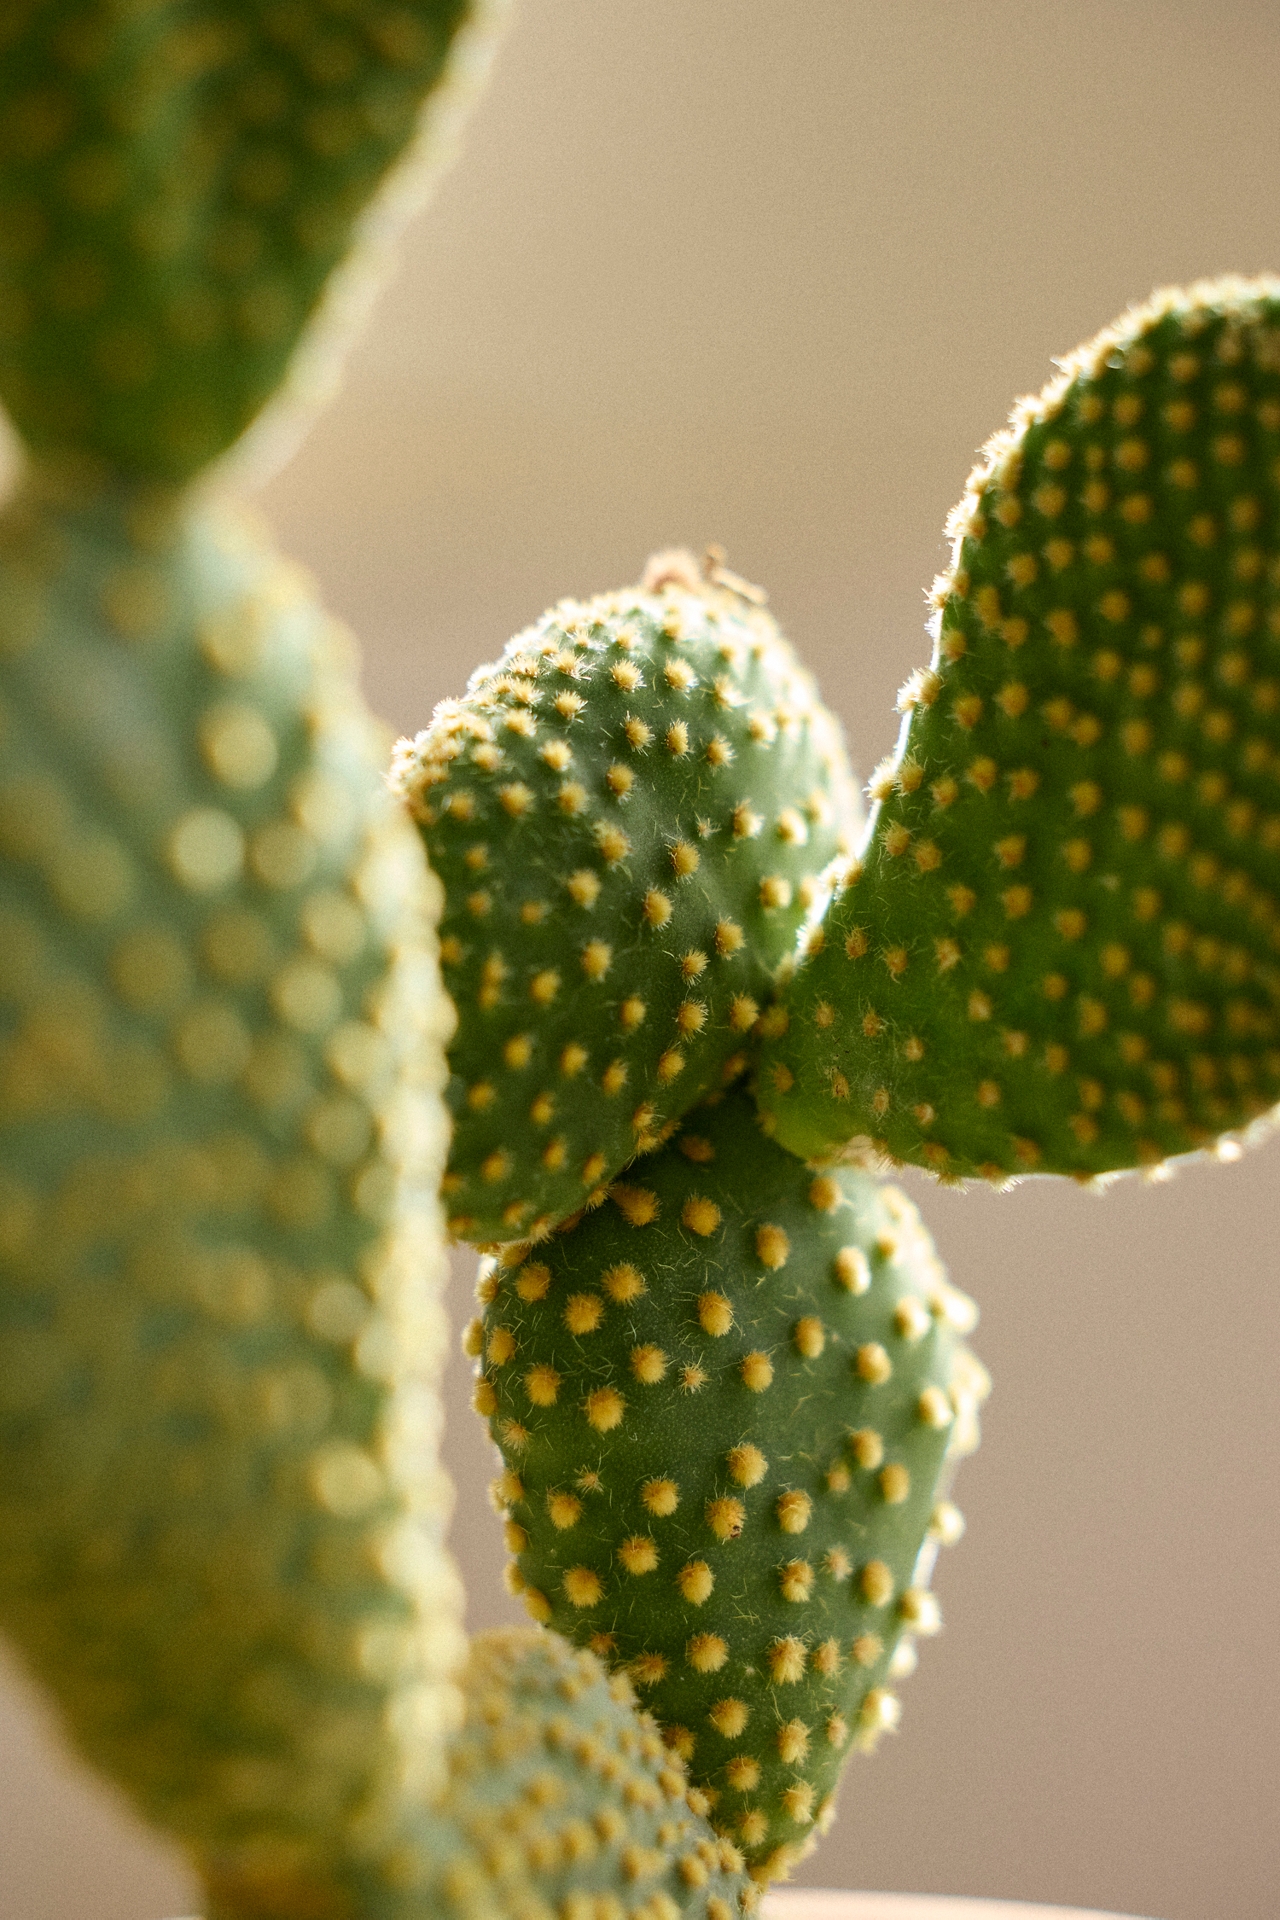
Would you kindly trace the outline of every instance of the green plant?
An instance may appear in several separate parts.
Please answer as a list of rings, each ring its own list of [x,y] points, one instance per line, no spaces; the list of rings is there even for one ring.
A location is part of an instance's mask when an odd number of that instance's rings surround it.
[[[935,1545],[960,1529],[944,1491],[986,1382],[961,1340],[971,1321],[904,1198],[852,1163],[914,1160],[947,1178],[1054,1170],[1091,1178],[1200,1148],[1265,1116],[1280,1086],[1276,1023],[1275,463],[1280,456],[1280,287],[1230,282],[1164,298],[1103,336],[994,444],[959,516],[932,667],[911,682],[900,750],[877,777],[865,851],[834,724],[744,581],[666,555],[639,589],[554,611],[395,760],[438,877],[379,773],[387,747],[359,703],[349,642],[209,475],[283,378],[296,399],[388,203],[369,200],[450,68],[475,64],[481,8],[415,0],[395,8],[23,6],[4,20],[0,391],[30,456],[0,538],[0,1623],[57,1699],[72,1738],[195,1856],[214,1920],[405,1920],[437,1912],[531,1920],[731,1920],[826,1820],[841,1753],[894,1722],[890,1680],[938,1618],[926,1585]],[[498,1244],[481,1284],[479,1409],[495,1421],[517,1590],[563,1633],[464,1639],[436,1446],[444,1192],[457,1233]],[[457,1009],[448,1168],[437,918]],[[688,1400],[700,1425],[672,1462],[668,1422]],[[657,1711],[664,1737],[629,1704],[632,1681]]]
[[[445,1181],[453,1233],[482,1243],[544,1232],[603,1189],[633,1157],[658,1143],[670,1123],[746,1060],[743,1049],[803,924],[826,897],[822,877],[856,825],[857,811],[838,728],[769,616],[728,576],[704,582],[685,556],[658,556],[643,589],[559,607],[511,644],[495,667],[474,675],[466,700],[446,706],[426,733],[399,748],[392,776],[421,824],[431,863],[445,887],[441,954],[451,995],[462,1014],[451,1052],[452,1151]]]
[[[953,567],[938,581],[935,659],[902,690],[907,719],[895,756],[873,775],[875,826],[826,924],[824,946],[787,996],[788,1028],[772,1042],[761,1071],[762,1100],[779,1138],[805,1154],[827,1154],[863,1133],[890,1156],[947,1173],[995,1178],[1042,1169],[1086,1178],[1210,1147],[1224,1132],[1260,1121],[1280,1095],[1277,857],[1280,852],[1280,642],[1274,521],[1280,440],[1280,282],[1229,280],[1158,295],[1089,342],[989,446],[953,518]]]
[[[872,1291],[837,1314],[832,1228],[807,1191],[858,1211],[873,1204],[842,1165],[919,1165],[948,1180],[1055,1172],[1090,1181],[1217,1146],[1230,1129],[1261,1130],[1280,1090],[1277,733],[1280,649],[1272,527],[1280,467],[1280,284],[1229,281],[1158,296],[1082,349],[990,445],[953,520],[954,564],[935,587],[935,659],[903,688],[901,740],[869,784],[874,808],[856,857],[834,864],[748,1038],[695,983],[700,1030],[753,1089],[697,1105],[703,1084],[674,1075],[646,1110],[636,1163],[604,1194],[605,1160],[571,1192],[522,1163],[519,1216],[536,1230],[482,1280],[478,1404],[505,1456],[516,1586],[537,1616],[628,1667],[763,1879],[790,1866],[838,1767],[819,1729],[838,1707],[878,1701],[899,1618],[862,1669],[855,1647],[873,1631],[856,1584],[837,1600],[831,1567],[890,1566],[881,1607],[900,1590],[933,1613],[912,1571],[947,1453],[930,1427],[983,1377],[955,1345],[904,1352],[946,1309]],[[531,969],[571,976],[574,927],[554,918],[523,971],[469,908],[461,873],[475,846],[518,900],[520,874],[563,885],[570,856],[532,793],[513,828],[475,798],[509,771],[502,702],[518,701],[521,752],[570,750],[583,769],[582,811],[624,824],[633,789],[647,809],[669,783],[655,726],[633,741],[610,674],[619,623],[648,618],[680,660],[714,588],[663,561],[660,604],[631,593],[559,612],[399,752],[397,771],[445,883],[460,1031],[452,1044],[455,1111],[465,1115],[483,1061],[485,1101],[523,1100],[528,1081],[502,1072],[505,1034],[526,1019]],[[705,952],[718,913],[744,925],[761,881],[732,851],[744,807],[765,838],[783,824],[785,793],[733,764],[734,785],[718,786],[719,734],[703,719],[700,836],[723,856],[707,893],[694,866],[676,939],[645,926],[646,850],[591,906],[592,939],[645,965],[599,994],[573,1070],[595,1076],[593,1118],[610,1093],[612,1034],[628,1000],[679,967],[686,939]],[[829,1471],[846,1432],[885,1459],[876,1372],[858,1373],[869,1346],[896,1389],[897,1442],[916,1510],[896,1517],[871,1473],[832,1499]],[[812,1658],[831,1662],[792,1719],[769,1661],[801,1620],[794,1682]],[[533,1066],[548,1127],[557,1110],[556,1048],[533,1031],[520,1073]],[[482,1191],[464,1117],[447,1180]],[[681,794],[657,829],[658,850],[690,844]],[[679,1503],[645,1511],[647,1486],[671,1499],[674,1432],[682,1432]],[[718,1510],[732,1511],[734,1551],[721,1562],[712,1543]],[[818,1543],[811,1555],[791,1543],[790,1498]],[[678,997],[649,1048],[680,1045]],[[690,1373],[704,1399],[682,1420]]]
[[[480,1285],[487,1309],[471,1340],[486,1362],[478,1395],[508,1466],[500,1485],[519,1588],[531,1612],[625,1669],[763,1878],[784,1874],[834,1815],[834,1785],[849,1746],[869,1749],[898,1716],[889,1681],[912,1670],[915,1638],[938,1628],[924,1544],[954,1535],[956,1511],[939,1497],[948,1465],[974,1444],[985,1376],[958,1334],[977,1319],[970,1302],[949,1285],[915,1210],[901,1192],[854,1171],[817,1175],[761,1135],[749,1095],[738,1088],[696,1109],[690,1125],[612,1192],[611,1203],[516,1264],[491,1261]]]
[[[456,35],[464,70],[481,46],[471,8],[426,1],[337,23],[291,8],[11,9],[1,83],[14,143],[3,171],[5,341],[0,390],[29,444],[29,468],[0,525],[0,1117],[5,1153],[0,1182],[0,1620],[52,1692],[78,1745],[195,1853],[217,1920],[431,1911],[540,1913],[583,1897],[663,1916],[679,1904],[715,1919],[742,1890],[736,1857],[686,1803],[678,1766],[588,1671],[538,1645],[466,1655],[460,1586],[441,1542],[449,1496],[435,1457],[433,1395],[442,1349],[443,1241],[435,1198],[447,1131],[436,1088],[447,1011],[435,978],[433,889],[381,775],[388,745],[359,702],[350,644],[292,570],[198,472],[238,436],[278,377],[332,265],[371,224],[364,203],[410,135]]]

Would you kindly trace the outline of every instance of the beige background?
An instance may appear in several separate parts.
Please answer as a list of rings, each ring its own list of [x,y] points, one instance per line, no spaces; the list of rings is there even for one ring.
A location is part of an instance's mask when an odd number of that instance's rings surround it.
[[[459,165],[408,239],[404,270],[352,365],[344,398],[264,497],[279,530],[366,639],[374,699],[407,728],[551,598],[620,583],[658,543],[719,538],[740,568],[760,580],[842,711],[864,770],[891,744],[893,691],[922,653],[921,591],[943,558],[939,529],[979,442],[1062,352],[1159,281],[1280,265],[1280,20],[1261,1],[903,0],[527,0]],[[875,1762],[854,1762],[838,1828],[802,1877],[817,1884],[996,1894],[1191,1920],[1273,1920],[1280,1907],[1276,1479],[1280,1461],[1279,1144],[1233,1168],[1196,1169],[1162,1191],[1130,1184],[1104,1198],[1035,1183],[1004,1199],[918,1191],[959,1282],[984,1304],[980,1346],[998,1381],[983,1454],[961,1476],[970,1532],[938,1577],[948,1628],[906,1690],[904,1729]],[[0,1917],[9,1920],[156,1920],[191,1909],[181,1872],[100,1793],[68,1772],[17,1688],[0,1693]],[[461,1490],[457,1535],[481,1624],[507,1615],[496,1526],[482,1496],[491,1467],[456,1366],[448,1445]]]

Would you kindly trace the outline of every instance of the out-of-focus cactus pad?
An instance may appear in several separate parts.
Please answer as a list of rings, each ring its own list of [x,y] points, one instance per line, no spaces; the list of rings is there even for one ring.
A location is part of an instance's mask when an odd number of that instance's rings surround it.
[[[177,478],[194,472],[234,440],[274,388],[331,271],[350,247],[360,214],[386,172],[415,136],[423,101],[439,83],[457,30],[479,9],[467,0],[388,0],[387,4],[336,8],[299,0],[113,6],[100,0],[17,0],[0,20],[0,398],[34,450],[75,447],[130,472]]]
[[[441,1809],[470,1836],[502,1911],[505,1898],[518,1920],[552,1920],[579,1911],[608,1920],[673,1920],[677,1912],[696,1920],[722,1920],[755,1907],[759,1895],[744,1874],[741,1850],[711,1832],[705,1796],[690,1788],[683,1764],[666,1748],[648,1715],[636,1716],[632,1688],[621,1676],[610,1676],[591,1654],[572,1650],[557,1636],[526,1629],[485,1634],[474,1641],[466,1674],[467,1722],[450,1750],[451,1787]]]
[[[211,1859],[205,1866],[211,1896],[206,1920],[294,1920],[294,1916],[357,1916],[362,1920],[566,1920],[735,1920],[759,1901],[736,1846],[713,1833],[705,1818],[705,1804],[646,1716],[636,1716],[630,1685],[555,1635],[510,1629],[478,1635],[460,1679],[466,1714],[462,1727],[441,1742],[447,1785],[431,1806],[407,1810],[400,1836],[371,1847],[368,1865],[326,1877],[277,1852]]]
[[[448,1727],[463,1642],[460,1586],[442,1547],[450,1495],[415,1412],[443,1357],[442,1246],[434,1195],[446,1124],[437,1087],[444,1013],[426,940],[422,852],[378,773],[386,741],[359,701],[348,641],[300,577],[225,509],[132,491],[52,498],[47,473],[0,518],[0,1624],[54,1695],[79,1746],[185,1841],[345,1848],[354,1809],[388,1769],[434,1784],[442,1762],[434,1736],[397,1748],[391,1722],[410,1700],[420,1728]],[[392,990],[397,952],[413,991]]]

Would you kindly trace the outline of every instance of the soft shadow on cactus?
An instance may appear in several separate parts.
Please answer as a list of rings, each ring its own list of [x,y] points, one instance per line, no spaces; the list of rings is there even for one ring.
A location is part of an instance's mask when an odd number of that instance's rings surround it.
[[[734,1920],[828,1821],[842,1757],[892,1726],[916,1639],[937,1627],[932,1557],[962,1526],[945,1493],[987,1383],[964,1341],[975,1313],[947,1282],[912,1205],[874,1166],[913,1161],[947,1178],[1150,1168],[1262,1121],[1280,1089],[1277,1019],[1279,288],[1232,281],[1162,298],[1100,337],[994,444],[958,515],[931,668],[915,677],[865,837],[834,721],[747,582],[668,554],[637,588],[555,608],[396,755],[391,797],[384,740],[360,703],[351,648],[302,578],[199,477],[254,422],[359,238],[481,14],[453,0],[319,18],[300,7],[19,7],[5,23],[0,391],[33,457],[0,534],[0,1623],[58,1701],[68,1733],[199,1866],[212,1920]],[[466,1642],[438,1454],[445,1199],[455,1234],[487,1245],[476,1398],[507,1458],[495,1492],[535,1630]]]

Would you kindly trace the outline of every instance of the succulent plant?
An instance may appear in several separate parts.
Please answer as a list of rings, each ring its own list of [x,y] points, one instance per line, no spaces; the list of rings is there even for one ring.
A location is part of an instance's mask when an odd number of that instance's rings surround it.
[[[438,133],[483,63],[497,0],[405,0],[339,9],[220,0],[118,9],[94,0],[23,1],[5,14],[0,109],[7,130],[1,187],[5,241],[0,263],[0,395],[26,446],[37,456],[90,454],[121,474],[186,481],[238,439],[285,377],[304,385],[317,364],[310,353],[291,366],[298,340],[326,297],[334,318],[345,318],[359,279],[375,270],[381,232],[447,146]],[[392,198],[373,199],[393,164],[405,157]]]
[[[646,1714],[637,1714],[629,1682],[550,1633],[507,1629],[477,1636],[462,1677],[467,1717],[449,1747],[450,1784],[435,1816],[439,1825],[458,1834],[453,1859],[432,1853],[425,1885],[432,1902],[461,1917],[511,1912],[515,1920],[555,1920],[568,1912],[597,1920],[669,1920],[728,1920],[757,1906],[759,1892],[744,1875],[742,1854],[730,1839],[710,1831],[705,1802]]]
[[[302,396],[403,191],[374,192],[481,55],[490,8],[443,0],[346,7],[57,4],[9,9],[0,60],[0,391],[30,456],[0,536],[0,1624],[57,1700],[70,1735],[200,1866],[211,1920],[734,1920],[828,1819],[841,1757],[896,1721],[890,1689],[939,1617],[928,1583],[935,1547],[961,1530],[945,1491],[987,1382],[963,1341],[973,1311],[946,1281],[910,1202],[867,1170],[912,1161],[947,1179],[1151,1167],[1264,1121],[1278,1093],[1280,284],[1229,281],[1160,297],[1087,346],[991,446],[954,523],[955,562],[938,586],[935,661],[903,691],[907,717],[864,839],[835,724],[751,588],[714,560],[662,555],[640,587],[555,608],[396,755],[391,798],[346,635],[207,476],[278,391]],[[476,1400],[502,1447],[513,1582],[541,1626],[466,1643],[438,1447],[445,1200],[454,1235],[487,1244]]]
[[[484,1243],[543,1233],[580,1208],[636,1155],[653,1149],[678,1115],[745,1062],[744,1047],[805,922],[825,901],[822,875],[847,844],[857,817],[837,724],[753,593],[730,575],[706,582],[687,563],[660,556],[644,589],[559,606],[473,678],[466,698],[443,705],[430,728],[397,751],[393,782],[409,802],[446,893],[440,945],[448,988],[462,1015],[451,1052],[452,1151],[445,1181],[453,1233]]]
[[[759,1892],[744,1875],[741,1852],[706,1824],[700,1797],[646,1715],[637,1715],[629,1684],[551,1634],[506,1629],[477,1636],[459,1678],[463,1716],[443,1751],[444,1785],[413,1806],[373,1863],[296,1858],[275,1843],[256,1853],[213,1858],[206,1870],[210,1899],[206,1920],[240,1920],[243,1915],[343,1914],[371,1920],[408,1913],[440,1920],[557,1920],[567,1914],[594,1920],[727,1920],[756,1907]]]
[[[507,1514],[517,1584],[531,1613],[625,1669],[762,1878],[785,1873],[832,1817],[834,1783],[849,1745],[870,1746],[898,1717],[890,1680],[911,1666],[915,1638],[940,1624],[928,1579],[936,1540],[959,1525],[943,1490],[954,1457],[976,1443],[975,1412],[986,1378],[958,1335],[976,1319],[971,1303],[948,1284],[918,1215],[903,1193],[852,1170],[816,1175],[761,1134],[749,1095],[738,1089],[691,1113],[682,1130],[574,1230],[491,1262],[480,1284],[487,1308],[470,1341],[485,1359],[477,1394],[507,1467],[494,1489]]]
[[[902,691],[905,723],[896,753],[873,777],[874,826],[824,924],[822,948],[795,977],[760,1069],[761,1102],[782,1141],[804,1155],[828,1155],[863,1135],[890,1157],[960,1176],[1049,1171],[1089,1177],[1198,1150],[1264,1116],[1280,1097],[1280,581],[1274,529],[1280,478],[1280,281],[1225,281],[1156,296],[1083,347],[989,445],[952,520],[953,565],[935,585],[935,657]]]
[[[230,515],[133,486],[74,491],[37,470],[3,522],[4,679],[0,1003],[0,1247],[0,1616],[86,1752],[204,1857],[343,1849],[377,1804],[432,1786],[440,1748],[430,1740],[400,1782],[408,1729],[444,1731],[456,1716],[462,1592],[441,1544],[450,1498],[435,1461],[430,1400],[444,1345],[436,1187],[445,1144],[435,1064],[444,1019],[434,984],[429,893],[414,838],[390,806],[378,768],[385,746],[355,696],[346,641],[291,571]]]

